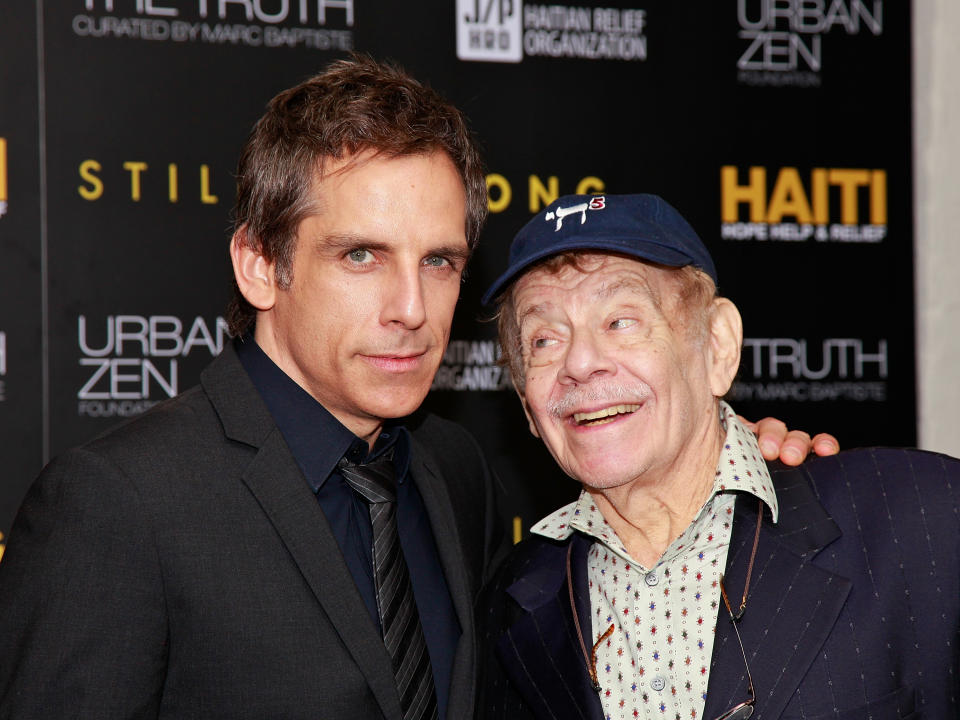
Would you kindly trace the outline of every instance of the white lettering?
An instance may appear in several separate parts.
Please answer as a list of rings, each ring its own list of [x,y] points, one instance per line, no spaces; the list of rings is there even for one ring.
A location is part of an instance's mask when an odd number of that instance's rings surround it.
[[[78,414],[82,416],[95,417],[129,417],[140,414],[158,403],[158,401],[143,400],[137,401],[124,400],[103,402],[99,401],[82,401],[78,403]]]
[[[868,9],[868,3],[863,0],[832,0],[828,8],[824,0],[738,0],[737,15],[739,25],[742,30],[759,31],[779,30],[788,32],[809,34],[829,32],[839,25],[849,35],[859,34],[862,24],[875,36],[883,33],[883,0],[872,0],[872,10]]]
[[[444,365],[438,370],[430,390],[483,391],[497,391],[511,387],[509,376],[501,367],[495,365],[489,366],[464,366],[460,365],[452,366]]]
[[[149,342],[147,336],[149,324],[146,318],[139,316],[120,315],[115,318],[116,355],[124,355],[124,341],[131,341],[139,344],[139,348],[142,355],[147,355],[149,351]]]
[[[819,71],[821,67],[822,52],[820,35],[810,35],[809,46],[800,34],[784,32],[743,30],[738,34],[741,39],[751,40],[750,44],[737,61],[737,67],[741,70],[797,70],[801,57],[811,71]]]
[[[456,340],[449,343],[443,358],[444,363],[450,365],[458,364],[485,365],[495,364],[499,355],[497,342],[493,341],[470,341]]]
[[[81,400],[105,399],[110,400],[138,400],[150,398],[151,377],[170,398],[178,393],[178,368],[176,360],[170,360],[167,376],[162,375],[156,365],[148,359],[132,358],[112,358],[108,359],[90,358],[80,358],[79,365],[96,368],[78,392],[77,398]]]
[[[78,319],[78,345],[84,356],[91,357],[121,356],[131,354],[147,357],[162,357],[187,356],[197,347],[205,348],[211,356],[217,356],[222,351],[228,332],[227,322],[221,317],[215,319],[215,331],[211,332],[206,320],[200,315],[193,319],[185,338],[183,334],[184,324],[180,317],[164,315],[149,316],[127,315],[107,316],[105,326],[105,338],[100,346],[94,346],[96,341],[91,341],[87,316],[81,315]]]
[[[834,401],[883,402],[887,401],[887,387],[885,382],[746,382],[736,381],[727,395],[732,402],[747,401],[769,401],[817,402]]]
[[[84,315],[78,316],[78,339],[80,348],[84,355],[95,357],[102,357],[111,353],[114,345],[114,339],[113,332],[114,326],[112,321],[113,317],[108,317],[106,343],[103,348],[95,349],[90,346],[87,340],[87,321]]]
[[[811,352],[811,348],[806,339],[783,338],[746,338],[743,343],[744,351],[740,369],[748,377],[777,379],[783,374],[792,379],[820,380],[829,376],[839,380],[864,378],[870,368],[875,377],[885,379],[888,375],[888,345],[886,339],[877,340],[877,352],[866,351],[863,339],[849,338],[831,338],[823,340],[817,353]]]
[[[149,320],[149,338],[150,348],[149,355],[154,356],[175,356],[179,354],[183,346],[181,337],[182,331],[182,322],[175,316],[151,316]],[[161,347],[162,341],[172,341],[172,347]],[[172,330],[162,331],[161,325],[169,325]]]

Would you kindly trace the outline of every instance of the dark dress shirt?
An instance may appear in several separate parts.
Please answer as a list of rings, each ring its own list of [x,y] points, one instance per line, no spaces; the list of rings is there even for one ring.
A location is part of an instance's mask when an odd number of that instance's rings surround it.
[[[273,362],[249,335],[234,343],[241,362],[268,408],[309,485],[315,493],[373,622],[379,627],[372,559],[372,531],[367,503],[352,490],[338,471],[337,464],[342,456],[355,463],[369,461],[395,446],[394,463],[398,481],[397,494],[398,527],[402,549],[407,562],[434,674],[440,718],[445,718],[454,655],[461,630],[441,566],[436,544],[423,501],[409,472],[411,446],[409,432],[399,423],[386,425],[369,454],[367,442],[355,436]]]

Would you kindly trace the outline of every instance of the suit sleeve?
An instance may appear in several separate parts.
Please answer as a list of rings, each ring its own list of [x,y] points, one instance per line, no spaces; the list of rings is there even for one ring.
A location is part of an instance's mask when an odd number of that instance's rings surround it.
[[[161,570],[148,511],[129,479],[104,458],[85,450],[75,450],[54,461],[33,484],[16,519],[0,569],[0,718],[156,718],[164,680],[167,651],[167,629]]]

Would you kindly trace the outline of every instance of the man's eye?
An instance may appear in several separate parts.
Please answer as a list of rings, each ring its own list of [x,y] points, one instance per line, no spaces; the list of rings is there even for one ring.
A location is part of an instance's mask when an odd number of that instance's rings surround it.
[[[636,324],[636,320],[627,318],[619,318],[610,322],[609,328],[614,330],[619,329],[624,329],[632,326]]]
[[[451,264],[449,260],[443,256],[435,255],[427,257],[424,261],[424,265],[425,264],[432,267],[442,267]]]
[[[369,250],[362,248],[358,248],[348,252],[347,257],[353,262],[359,264],[370,263],[373,259],[373,255]]]

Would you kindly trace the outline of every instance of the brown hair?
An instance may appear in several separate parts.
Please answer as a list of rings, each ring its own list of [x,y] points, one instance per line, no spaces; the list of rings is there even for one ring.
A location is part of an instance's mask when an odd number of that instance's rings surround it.
[[[463,180],[467,205],[465,232],[470,250],[476,246],[487,209],[486,185],[481,160],[464,115],[432,89],[425,87],[397,66],[357,54],[331,64],[325,71],[275,96],[253,129],[243,149],[238,166],[234,231],[239,242],[255,249],[275,265],[278,285],[283,289],[290,285],[297,227],[313,210],[310,191],[326,157],[339,159],[368,149],[390,157],[445,152]],[[230,334],[237,336],[251,329],[257,312],[244,298],[234,280],[234,293],[227,312]]]
[[[691,265],[677,268],[630,258],[667,271],[676,283],[676,294],[671,296],[669,312],[664,311],[663,300],[655,286],[649,286],[653,302],[664,315],[672,328],[687,331],[695,342],[705,341],[711,301],[717,296],[715,285],[711,277],[701,270]],[[522,392],[525,387],[525,377],[519,325],[516,318],[515,295],[516,279],[496,300],[497,308],[498,335],[500,347],[499,364],[509,367],[514,385]],[[571,251],[550,257],[526,269],[523,274],[536,270],[543,270],[550,274],[556,274],[569,266],[585,273],[588,269],[585,262],[588,257],[596,256],[596,251]]]

